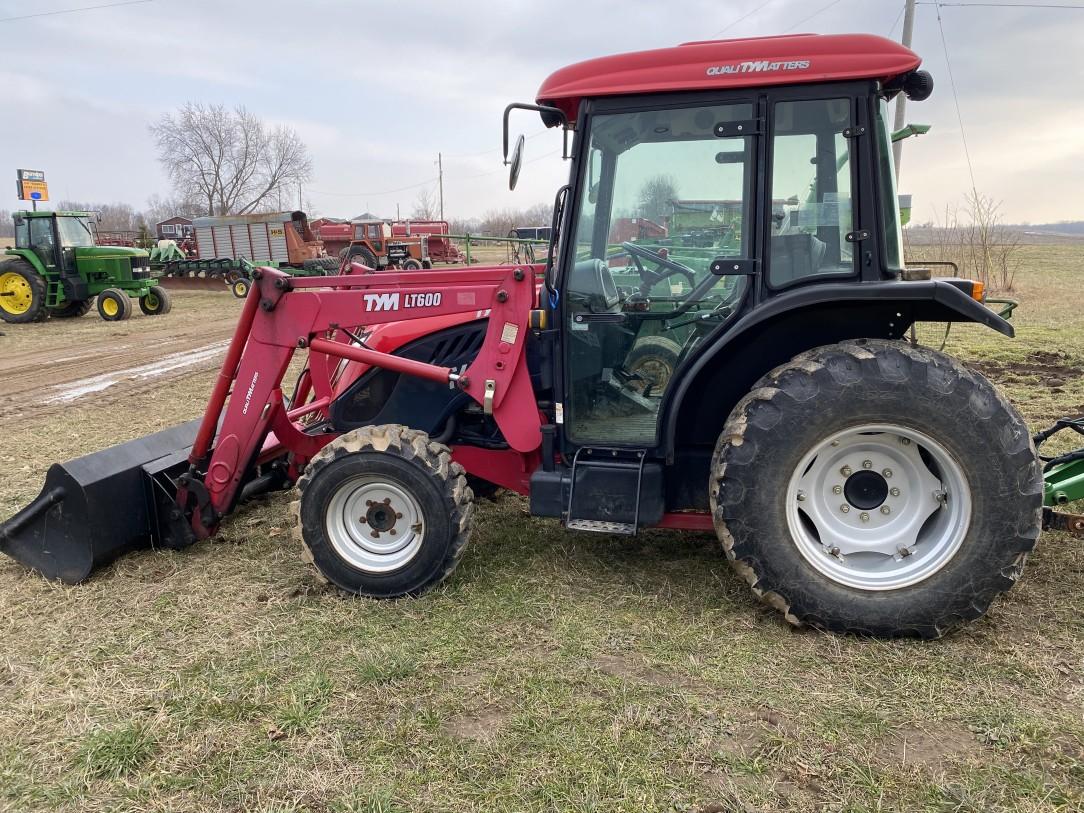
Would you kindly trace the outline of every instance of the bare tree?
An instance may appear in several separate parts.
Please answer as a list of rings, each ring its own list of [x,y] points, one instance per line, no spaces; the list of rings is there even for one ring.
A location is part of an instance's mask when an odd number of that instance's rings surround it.
[[[427,187],[423,187],[419,192],[414,203],[411,214],[412,218],[418,220],[432,220],[437,217],[438,209],[433,190]]]
[[[100,203],[64,200],[56,202],[56,211],[85,211],[98,213],[99,218],[97,225],[98,231],[123,231],[138,232],[143,224],[142,215],[129,204],[121,202],[109,203]]]
[[[148,200],[142,214],[144,221],[151,227],[158,223],[175,216],[191,218],[205,214],[200,202],[174,197],[164,198],[158,195],[152,195]]]
[[[639,198],[639,216],[659,223],[663,217],[670,215],[673,211],[673,202],[678,196],[676,181],[672,176],[660,174],[648,179],[640,189]]]
[[[294,189],[311,175],[311,164],[306,147],[295,131],[282,125],[270,127],[242,106],[229,110],[221,105],[207,105],[189,102],[174,115],[166,115],[160,122],[149,127],[157,143],[160,161],[170,177],[176,195],[183,200],[199,200],[204,211],[212,215],[243,214],[258,210],[285,189]]]
[[[0,209],[0,238],[10,238],[14,237],[14,226],[13,215],[10,210]]]

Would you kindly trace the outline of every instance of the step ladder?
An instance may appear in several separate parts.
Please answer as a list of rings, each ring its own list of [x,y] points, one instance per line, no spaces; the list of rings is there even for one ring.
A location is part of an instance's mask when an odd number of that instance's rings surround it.
[[[645,450],[596,447],[580,447],[574,455],[564,524],[567,529],[612,534],[637,535],[643,472],[646,455]],[[609,479],[613,487],[621,492],[634,481],[633,500],[631,510],[618,511],[618,516],[606,519],[589,517],[593,513],[598,514],[598,485],[579,482],[591,478]],[[616,497],[616,502],[620,503],[620,492]]]

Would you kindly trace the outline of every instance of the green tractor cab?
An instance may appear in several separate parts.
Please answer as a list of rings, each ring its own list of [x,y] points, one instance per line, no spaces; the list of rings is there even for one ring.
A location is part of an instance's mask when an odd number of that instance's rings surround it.
[[[143,314],[162,315],[169,312],[171,304],[170,294],[151,278],[149,254],[142,249],[97,245],[94,233],[95,214],[90,212],[21,211],[14,213],[15,248],[6,250],[0,261],[0,318],[9,323],[26,323],[43,321],[51,316],[64,318],[83,316],[97,302],[98,313],[105,321],[118,321],[129,318],[133,308],[131,300],[136,299]]]

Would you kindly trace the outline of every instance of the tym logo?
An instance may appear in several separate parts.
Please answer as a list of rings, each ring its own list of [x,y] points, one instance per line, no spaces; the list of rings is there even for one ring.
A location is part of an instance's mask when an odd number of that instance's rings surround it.
[[[259,376],[259,372],[257,370],[254,374],[246,393],[241,414],[247,415]]]
[[[442,299],[442,294],[438,292],[406,293],[401,296],[399,292],[381,294],[371,293],[364,294],[365,311],[392,311],[402,309],[410,309],[440,306]]]
[[[707,68],[706,73],[710,76],[737,74],[741,73],[800,70],[804,70],[810,68],[810,60],[780,61],[759,60],[757,61],[746,61],[727,65],[713,66]]]
[[[366,311],[390,311],[399,309],[399,293],[372,294],[370,293],[364,294],[365,308]]]

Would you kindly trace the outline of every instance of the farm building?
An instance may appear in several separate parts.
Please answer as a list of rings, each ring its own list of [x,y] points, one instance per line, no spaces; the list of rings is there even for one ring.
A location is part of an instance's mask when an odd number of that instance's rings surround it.
[[[193,221],[189,218],[179,216],[175,216],[155,224],[155,232],[158,239],[168,239],[179,240],[193,236]]]

